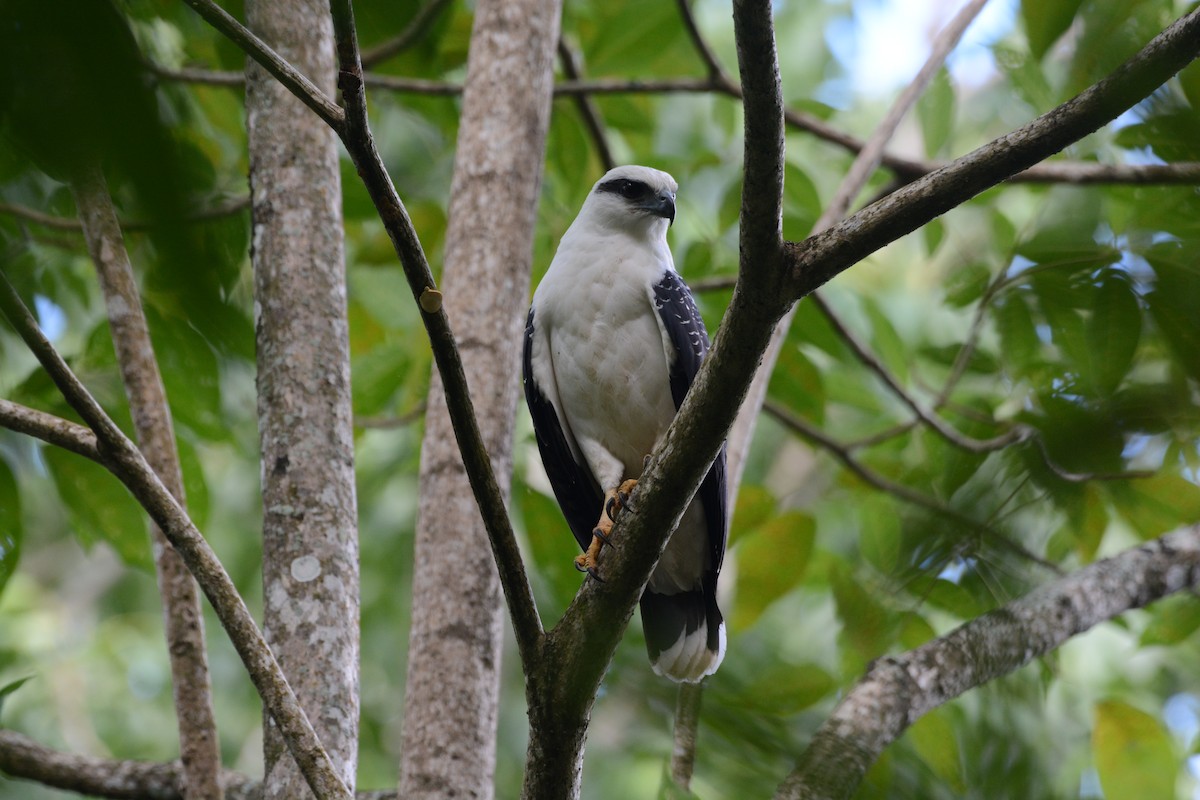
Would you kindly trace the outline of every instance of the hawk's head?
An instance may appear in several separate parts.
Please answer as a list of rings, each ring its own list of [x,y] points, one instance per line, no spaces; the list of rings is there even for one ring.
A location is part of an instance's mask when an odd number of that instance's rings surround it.
[[[598,226],[615,228],[629,232],[665,238],[666,229],[674,220],[677,183],[668,173],[642,166],[622,166],[610,170],[595,184],[580,213],[580,218]]]

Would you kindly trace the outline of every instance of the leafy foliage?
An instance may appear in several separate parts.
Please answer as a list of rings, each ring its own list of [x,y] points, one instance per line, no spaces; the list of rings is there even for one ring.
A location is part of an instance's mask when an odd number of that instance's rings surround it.
[[[838,444],[837,455],[779,415],[761,418],[734,513],[724,606],[730,623],[729,657],[705,693],[694,795],[701,797],[768,796],[839,695],[874,658],[918,645],[1050,578],[1043,561],[1067,570],[1200,518],[1200,325],[1200,197],[1194,187],[1010,184],[989,192],[862,262],[821,291],[836,320],[801,302],[769,387],[769,400]],[[120,757],[173,759],[174,725],[144,517],[113,478],[84,460],[0,430],[0,681],[6,725],[48,742],[89,742]],[[1061,653],[924,717],[871,771],[860,797],[1172,796],[1197,789],[1182,754],[1195,751],[1197,727],[1163,715],[1168,696],[1196,697],[1197,601],[1179,597],[1070,643]],[[127,232],[177,430],[191,511],[253,607],[260,590],[249,213],[238,209],[216,220]],[[392,785],[403,689],[420,420],[380,428],[418,410],[429,386],[430,353],[386,235],[349,164],[343,165],[349,309],[363,567],[363,725],[359,785]],[[944,70],[918,108],[911,142],[893,143],[894,151],[948,159],[1004,132],[1103,76],[1171,19],[1171,2],[1027,1],[990,46],[997,71],[983,84]],[[686,280],[729,277],[736,271],[742,116],[736,100],[714,94],[628,94],[595,96],[617,159],[668,168],[682,185],[671,245]],[[131,427],[97,287],[78,235],[2,214],[0,264],[90,389],[128,432]],[[594,712],[584,783],[586,797],[652,796],[663,784],[675,690],[648,672],[636,624],[618,652]],[[162,203],[180,211],[206,211],[245,193],[245,130],[239,90],[158,78],[152,100],[173,194]],[[369,90],[379,146],[436,270],[444,239],[458,109],[455,98]],[[705,75],[674,5],[594,2],[567,3],[563,31],[589,76],[634,79]],[[853,3],[779,4],[785,95],[794,106],[863,137],[883,112],[888,98],[854,95],[834,45],[852,29]],[[1065,158],[1102,164],[1200,159],[1200,73],[1194,65],[1112,126],[1071,147]],[[573,542],[549,493],[525,418],[519,422],[511,505],[545,624],[555,621],[578,587]],[[576,107],[563,97],[555,101],[534,257],[535,282],[603,164]],[[181,5],[132,0],[124,6],[140,51],[166,68],[242,69],[243,56]],[[853,155],[800,131],[788,133],[784,235],[803,239],[848,167]],[[260,713],[236,657],[210,618],[217,705],[226,764],[253,773]],[[371,68],[383,75],[461,81],[472,23],[470,4],[451,4],[411,47]],[[0,201],[70,217],[70,192],[15,151],[0,146]],[[0,326],[0,397],[74,418],[9,329]],[[521,676],[506,656],[496,794],[514,795],[526,736]],[[366,49],[404,29],[418,5],[362,0],[355,7]],[[703,32],[728,70],[736,63],[725,5],[706,0],[695,7]],[[136,172],[114,183],[123,216],[153,223],[156,204]],[[127,63],[99,61],[88,78],[100,87],[125,86]],[[720,288],[697,297],[711,331],[716,329],[730,293]],[[956,438],[916,420],[908,400],[940,418]],[[58,796],[0,780],[0,797]],[[839,326],[863,341],[882,368],[860,360]],[[128,154],[118,150],[109,166],[120,175]],[[1017,430],[1003,447],[979,444]],[[18,676],[40,676],[13,695]]]

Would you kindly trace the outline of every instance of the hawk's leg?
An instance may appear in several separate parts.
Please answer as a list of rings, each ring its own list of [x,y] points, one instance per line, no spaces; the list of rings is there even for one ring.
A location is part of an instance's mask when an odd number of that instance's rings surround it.
[[[628,479],[615,489],[609,490],[606,494],[599,519],[593,531],[593,538],[586,551],[575,558],[575,567],[582,572],[586,572],[595,579],[601,580],[597,569],[599,557],[603,546],[612,544],[610,534],[616,518],[628,506],[631,493],[637,483],[637,479]]]

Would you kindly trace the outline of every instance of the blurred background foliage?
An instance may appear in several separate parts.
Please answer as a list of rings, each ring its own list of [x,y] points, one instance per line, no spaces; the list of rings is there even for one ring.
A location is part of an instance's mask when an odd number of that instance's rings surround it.
[[[1190,186],[1004,184],[867,259],[821,291],[839,322],[802,302],[771,383],[734,515],[724,603],[731,629],[729,655],[705,695],[694,793],[710,798],[769,796],[836,699],[873,658],[920,644],[1050,578],[1200,518],[1200,195]],[[176,425],[190,510],[254,609],[260,605],[257,464],[244,115],[241,87],[139,75],[121,36],[97,46],[97,28],[63,23],[35,32],[84,65],[97,101],[63,117],[30,82],[32,44],[5,53],[0,188],[0,260],[52,339],[109,412],[131,430],[99,291],[78,231],[33,220],[21,208],[70,219],[75,210],[54,161],[72,141],[101,147],[122,215]],[[112,477],[85,460],[0,430],[0,724],[70,752],[165,761],[177,757],[169,678],[144,516]],[[1184,594],[1075,638],[1053,655],[927,715],[873,767],[859,797],[1200,798],[1200,599]],[[363,582],[361,789],[394,786],[403,698],[421,408],[431,372],[427,343],[386,235],[351,165],[343,161]],[[1021,124],[1104,76],[1188,7],[1172,0],[995,0],[890,147],[912,158],[951,159]],[[597,95],[615,159],[667,168],[682,185],[671,245],[712,331],[718,327],[736,268],[741,112],[736,100],[714,93]],[[867,135],[954,4],[784,0],[774,4],[788,104],[861,137]],[[676,690],[649,672],[636,623],[619,649],[594,711],[583,784],[586,798],[651,797],[662,791]],[[440,264],[459,105],[457,97],[370,90],[375,136],[432,262]],[[587,77],[639,79],[706,75],[674,4],[568,0],[562,28]],[[1200,65],[1193,65],[1111,126],[1071,147],[1063,158],[1102,165],[1200,161]],[[519,413],[512,508],[544,619],[552,625],[578,587],[573,542],[551,497],[524,411]],[[576,104],[563,97],[554,103],[534,260],[535,283],[603,164]],[[242,70],[243,56],[177,1],[127,0],[120,5],[143,57],[166,69]],[[208,620],[222,749],[228,767],[261,772],[260,705],[219,625]],[[801,130],[788,131],[785,236],[802,239],[848,167],[852,155]],[[443,3],[412,46],[372,67],[377,74],[461,82],[473,16],[469,2]],[[75,418],[11,330],[0,325],[0,397]],[[496,795],[516,796],[526,740],[522,676],[512,654],[505,662]],[[365,49],[394,38],[420,13],[417,0],[360,0],[354,4]],[[698,26],[730,73],[736,64],[728,5],[698,0]],[[884,369],[920,407],[934,410],[957,435],[936,432],[879,378]],[[0,799],[65,796],[0,777]],[[123,136],[117,107],[152,126],[138,137]],[[839,326],[867,345],[882,367],[865,366]],[[16,19],[17,0],[4,0],[0,24]],[[884,169],[859,202],[890,185]],[[159,219],[168,210],[192,218],[186,226]],[[1009,434],[1005,447],[978,447],[978,442]]]

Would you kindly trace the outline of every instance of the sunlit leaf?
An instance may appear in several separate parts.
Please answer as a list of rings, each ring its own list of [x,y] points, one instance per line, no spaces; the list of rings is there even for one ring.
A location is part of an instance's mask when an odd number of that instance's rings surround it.
[[[1158,719],[1121,701],[1109,700],[1096,704],[1092,743],[1095,754],[1095,764],[1106,798],[1144,798],[1148,800],[1170,800],[1176,797],[1175,786],[1179,766],[1172,740]]]
[[[728,546],[732,546],[744,535],[753,531],[766,522],[775,511],[777,503],[772,493],[764,487],[751,484],[743,484],[739,490],[730,527]]]

